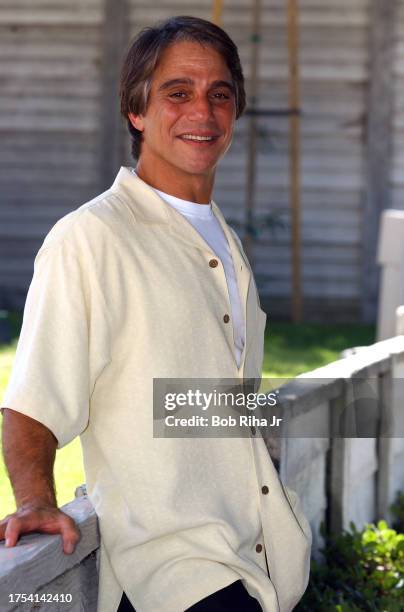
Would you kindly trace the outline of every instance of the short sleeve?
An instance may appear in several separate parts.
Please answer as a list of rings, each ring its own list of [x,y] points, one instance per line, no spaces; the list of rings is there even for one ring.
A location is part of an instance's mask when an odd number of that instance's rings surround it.
[[[108,323],[105,316],[105,308],[99,288],[91,273],[91,268],[85,266],[68,242],[60,241],[40,250],[35,260],[33,278],[29,288],[25,305],[23,321],[11,377],[1,406],[18,411],[38,421],[50,429],[58,441],[58,448],[62,447],[84,431],[88,424],[90,397],[98,376],[109,361],[109,344]]]

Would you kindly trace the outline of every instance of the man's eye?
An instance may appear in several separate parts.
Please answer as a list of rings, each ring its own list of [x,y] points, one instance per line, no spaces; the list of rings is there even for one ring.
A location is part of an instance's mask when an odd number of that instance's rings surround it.
[[[181,97],[186,96],[186,94],[185,92],[172,92],[169,97],[179,98],[183,98]]]
[[[220,99],[230,99],[230,96],[227,94],[223,92],[217,92],[213,94],[215,98]]]

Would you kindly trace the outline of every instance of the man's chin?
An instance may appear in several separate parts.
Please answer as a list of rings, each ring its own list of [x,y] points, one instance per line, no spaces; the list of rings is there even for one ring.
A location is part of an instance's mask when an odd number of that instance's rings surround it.
[[[188,164],[187,166],[182,168],[182,173],[194,176],[198,175],[198,176],[208,177],[211,176],[215,169],[215,166],[209,165],[210,166],[202,165],[198,165],[196,164],[192,165]]]
[[[211,175],[214,171],[217,164],[217,160],[211,161],[213,160],[193,159],[189,158],[185,160],[177,160],[173,165],[184,174],[196,175],[207,176]]]

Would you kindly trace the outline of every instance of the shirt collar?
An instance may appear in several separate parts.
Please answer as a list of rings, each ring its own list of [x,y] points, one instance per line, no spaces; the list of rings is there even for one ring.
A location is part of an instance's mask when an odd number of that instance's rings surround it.
[[[180,214],[167,204],[159,194],[151,186],[146,183],[135,174],[130,167],[121,167],[111,188],[114,191],[119,191],[127,196],[125,200],[132,208],[136,217],[147,223],[170,223],[174,221],[173,215]],[[219,208],[213,200],[211,202],[211,210],[217,217],[221,216]]]

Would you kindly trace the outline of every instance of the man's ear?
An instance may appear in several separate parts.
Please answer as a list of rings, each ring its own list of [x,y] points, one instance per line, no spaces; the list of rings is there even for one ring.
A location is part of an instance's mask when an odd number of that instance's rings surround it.
[[[136,115],[132,113],[128,113],[128,119],[129,119],[133,127],[140,131],[144,131],[144,127],[143,116],[141,115]]]

